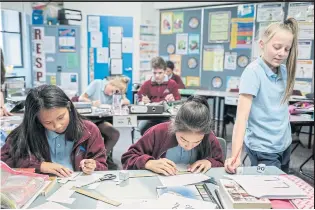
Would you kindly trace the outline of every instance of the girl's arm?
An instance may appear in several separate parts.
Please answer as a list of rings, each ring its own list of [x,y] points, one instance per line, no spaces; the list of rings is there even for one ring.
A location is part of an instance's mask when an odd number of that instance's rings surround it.
[[[90,101],[89,97],[87,93],[83,93],[79,98],[79,101],[87,102],[91,102],[91,99]]]

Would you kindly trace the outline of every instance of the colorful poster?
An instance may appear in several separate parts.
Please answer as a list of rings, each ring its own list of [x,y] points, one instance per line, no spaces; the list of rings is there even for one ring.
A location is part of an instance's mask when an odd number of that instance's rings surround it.
[[[50,78],[50,84],[52,85],[56,85],[56,75],[51,75]]]
[[[199,34],[189,34],[189,48],[188,50],[189,54],[199,54],[200,50],[200,41]]]
[[[176,54],[180,54],[183,55],[187,54],[188,48],[188,34],[186,33],[182,33],[184,34],[176,34]]]
[[[296,78],[304,78],[311,79],[313,75],[313,60],[299,60],[297,61],[296,72]]]
[[[206,71],[223,71],[224,55],[224,46],[222,45],[206,45],[204,46],[203,61],[203,70]]]
[[[179,33],[183,32],[184,24],[184,13],[182,12],[174,12],[173,15],[173,33],[175,33],[179,32]]]
[[[78,91],[79,86],[78,85],[78,73],[71,73],[61,72],[60,79],[61,79],[60,84],[60,85],[63,89],[64,90],[71,90]]]
[[[33,48],[32,57],[32,62],[34,74],[33,76],[34,80],[34,86],[38,86],[46,82],[46,58],[44,50],[40,50],[45,48],[44,47],[44,42],[45,38],[44,33],[44,27],[33,27],[32,30],[32,46],[33,44],[32,50]]]
[[[224,69],[231,70],[236,70],[237,57],[237,53],[235,52],[226,52],[225,55],[224,65]]]
[[[314,40],[314,23],[310,22],[299,22],[299,26],[298,39],[309,39]]]
[[[250,18],[254,17],[254,12],[255,6],[252,4],[245,4],[243,5],[239,5],[238,8],[238,12],[237,14],[239,18]]]
[[[173,54],[169,56],[170,61],[172,61],[173,62],[175,67],[174,68],[173,72],[178,75],[181,75],[181,55],[180,55]]]
[[[231,89],[239,89],[240,81],[240,77],[231,76],[227,76],[226,79],[227,79],[226,82],[226,91],[229,92],[230,92]]]
[[[270,3],[262,4],[258,4],[257,15],[257,22],[262,22],[283,21],[284,17],[284,10],[283,12],[284,3],[280,3],[276,2],[278,3]]]
[[[186,86],[191,87],[196,87],[200,86],[200,77],[192,76],[187,76],[186,79]]]
[[[209,43],[218,42],[227,42],[229,41],[229,37],[230,27],[229,29],[230,23],[230,19],[231,13],[229,12],[215,12],[213,13],[209,13],[209,22],[208,41]]]
[[[59,52],[76,52],[75,38],[76,34],[76,30],[74,29],[58,29],[59,41]]]
[[[311,59],[311,55],[312,41],[310,40],[299,40],[298,43],[298,58],[296,59]]]
[[[304,95],[310,93],[311,93],[312,89],[312,84],[311,82],[303,81],[295,81],[294,90],[300,90],[303,96]]]
[[[161,34],[172,34],[173,28],[172,30],[173,23],[172,25],[173,21],[173,13],[171,12],[162,12],[161,15]]]
[[[252,47],[253,31],[254,25],[253,18],[232,18],[232,25],[231,36],[230,49],[236,49],[234,48],[241,49],[251,49]]]
[[[314,6],[312,2],[294,2],[290,3],[289,4],[288,13],[288,17],[292,17],[299,21],[310,21],[314,22]]]
[[[74,53],[69,53],[68,55],[67,53],[66,60],[67,60],[66,65],[67,69],[73,69],[78,68],[79,64],[78,55]]]

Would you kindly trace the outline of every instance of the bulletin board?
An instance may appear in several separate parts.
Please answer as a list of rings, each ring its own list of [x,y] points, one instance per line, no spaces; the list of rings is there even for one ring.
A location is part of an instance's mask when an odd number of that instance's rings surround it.
[[[178,10],[170,12],[166,11],[165,13],[161,12],[161,22],[163,22],[162,19],[164,19],[164,27],[163,24],[160,27],[159,53],[165,60],[171,60],[175,63],[175,68],[174,73],[175,73],[181,76],[183,81],[186,85],[190,82],[196,84],[196,87],[200,85],[196,78],[200,78],[200,68],[201,70],[200,61],[201,63],[200,54],[201,53],[200,49],[202,41],[201,38],[201,30],[202,26],[201,21],[202,12],[201,8],[196,10]],[[163,30],[169,26],[170,30]],[[167,20],[167,16],[171,17],[171,19]],[[187,82],[187,76],[189,77]]]
[[[87,37],[88,69],[88,83],[92,82],[95,79],[103,79],[108,76],[115,75],[123,75],[129,77],[131,82],[129,84],[127,90],[127,98],[132,102],[132,91],[133,49],[133,17],[104,16],[88,15],[87,18]]]
[[[314,67],[314,4],[311,2],[295,2],[291,3],[285,2],[274,2],[270,3],[246,4],[240,4],[216,6],[190,10],[181,10],[184,14],[184,19],[187,20],[190,13],[200,14],[200,32],[201,36],[200,49],[200,53],[198,56],[199,72],[193,71],[186,67],[188,55],[182,55],[183,58],[181,62],[182,69],[181,76],[187,78],[192,77],[199,77],[200,82],[199,87],[211,90],[224,91],[230,91],[230,89],[238,88],[240,77],[243,71],[250,62],[259,56],[258,42],[259,32],[259,28],[265,27],[273,21],[282,21],[289,16],[295,17],[299,22],[299,27],[303,29],[299,31],[299,55],[297,65],[297,72],[295,89],[299,89],[304,94],[313,90]],[[162,24],[167,17],[163,19],[163,14],[172,13],[174,18],[174,14],[180,10],[161,10],[160,33],[160,55],[163,56],[167,55],[167,46],[171,43],[176,44],[176,37],[177,33],[166,31]],[[189,34],[194,32],[189,31],[188,23],[184,21],[184,32]],[[169,28],[174,29],[174,24]]]

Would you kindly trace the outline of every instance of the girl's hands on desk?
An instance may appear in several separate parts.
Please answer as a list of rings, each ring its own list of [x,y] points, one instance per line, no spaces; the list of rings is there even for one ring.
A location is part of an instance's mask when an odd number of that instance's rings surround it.
[[[241,161],[240,158],[231,157],[231,158],[226,159],[225,162],[224,166],[226,171],[226,172],[234,174],[235,172],[236,174],[236,169],[241,165]]]
[[[86,174],[90,174],[95,170],[96,166],[96,161],[93,159],[83,159],[80,163],[80,167],[81,167],[83,172]]]
[[[12,116],[13,114],[7,111],[5,107],[1,107],[0,110],[0,116]]]
[[[97,101],[92,101],[92,106],[99,107],[101,104],[100,100],[95,100]]]
[[[156,173],[163,174],[167,176],[170,175],[176,175],[177,170],[176,168],[176,164],[172,161],[165,158],[161,158],[163,159],[153,160],[149,160],[145,165],[145,169],[151,170],[152,171]]]
[[[201,173],[199,172],[206,173],[211,167],[212,166],[210,161],[206,160],[200,160],[198,161],[197,161],[188,167],[188,171],[195,173]]]
[[[40,167],[40,171],[43,173],[55,174],[56,175],[59,177],[65,178],[66,177],[70,177],[73,172],[73,171],[59,164],[50,162],[42,162],[41,166]]]

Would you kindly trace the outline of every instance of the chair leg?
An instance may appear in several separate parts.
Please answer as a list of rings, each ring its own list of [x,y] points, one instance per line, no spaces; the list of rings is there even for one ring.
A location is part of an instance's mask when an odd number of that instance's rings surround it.
[[[311,175],[304,172],[303,170],[303,166],[312,158],[313,158],[314,154],[313,154],[305,161],[304,162],[300,167],[300,169],[299,169],[301,174],[313,180],[314,180],[314,176]]]
[[[246,154],[242,162],[243,165],[245,165],[245,160],[247,159],[248,155],[249,154]]]
[[[291,155],[300,144],[299,142],[297,143],[296,144],[292,150],[291,151]]]

